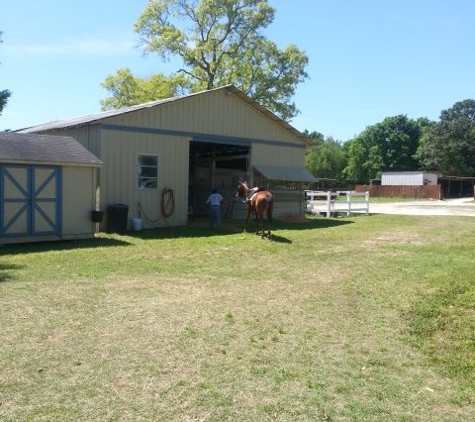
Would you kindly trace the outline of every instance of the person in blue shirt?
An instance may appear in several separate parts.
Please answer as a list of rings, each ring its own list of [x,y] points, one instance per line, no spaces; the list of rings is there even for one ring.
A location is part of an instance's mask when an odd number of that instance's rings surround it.
[[[212,189],[212,192],[208,198],[206,202],[209,206],[209,228],[213,228],[214,223],[216,223],[216,228],[221,230],[221,215],[220,210],[221,204],[224,200],[221,194],[218,193],[216,189]]]

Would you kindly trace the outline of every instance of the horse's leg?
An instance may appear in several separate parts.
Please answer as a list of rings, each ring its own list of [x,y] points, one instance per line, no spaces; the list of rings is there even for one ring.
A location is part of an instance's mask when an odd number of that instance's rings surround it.
[[[256,234],[258,235],[261,229],[264,230],[263,223],[263,211],[261,205],[261,203],[256,201],[255,207],[256,227]]]
[[[264,218],[264,213],[263,211],[261,218],[261,222],[262,236],[260,237],[264,238],[265,237],[265,233]]]
[[[244,226],[243,232],[247,231],[248,222],[251,212],[251,210],[249,206],[247,206],[246,210],[246,214]]]
[[[265,234],[264,221],[264,215],[263,210],[260,209],[256,214],[258,221],[257,229],[256,234],[259,234],[260,229],[262,231],[261,238],[263,238]]]
[[[272,221],[272,212],[273,211],[269,210],[267,212],[267,223],[268,235],[266,235],[270,238],[271,237]]]
[[[268,204],[267,211],[267,216],[268,224],[267,222],[268,234],[268,238],[272,237],[271,236],[271,231],[273,222],[272,218],[273,208],[273,204],[272,202]]]
[[[263,239],[264,235],[264,221],[263,219],[264,217],[262,212],[259,212],[259,220],[258,233],[259,235],[259,230],[263,231],[261,236]]]

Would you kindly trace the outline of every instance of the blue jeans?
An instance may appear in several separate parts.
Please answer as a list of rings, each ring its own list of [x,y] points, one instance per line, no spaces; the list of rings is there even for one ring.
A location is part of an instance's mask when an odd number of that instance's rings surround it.
[[[213,223],[216,222],[216,225],[217,229],[221,229],[220,214],[220,206],[210,206],[209,213],[209,224],[210,228],[213,228]]]

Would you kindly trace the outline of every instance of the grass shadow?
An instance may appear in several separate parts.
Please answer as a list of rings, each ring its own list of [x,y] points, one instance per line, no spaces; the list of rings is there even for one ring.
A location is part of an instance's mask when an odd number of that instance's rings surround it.
[[[12,274],[11,273],[12,271],[20,269],[24,267],[20,266],[11,264],[6,264],[0,263],[0,283],[9,281],[13,279],[14,278]]]
[[[166,227],[136,231],[128,231],[122,236],[114,234],[102,233],[97,237],[93,239],[70,240],[0,245],[0,252],[1,256],[11,255],[80,249],[87,248],[95,248],[125,246],[132,245],[126,238],[134,238],[144,240],[170,239],[179,238],[197,238],[217,236],[228,236],[243,232],[243,220],[224,220],[222,230],[208,228],[208,219],[194,220],[193,225],[174,227]],[[354,223],[350,220],[335,218],[312,218],[302,222],[287,222],[278,220],[274,221],[271,240],[280,243],[291,243],[290,240],[275,233],[281,230],[309,230],[322,229]],[[251,233],[255,232],[255,222],[251,221],[246,232]]]
[[[238,230],[231,228],[223,228],[219,230],[205,227],[198,227],[181,226],[177,227],[169,227],[163,228],[147,229],[135,232],[128,232],[127,236],[134,238],[145,240],[169,239],[180,238],[196,238],[218,236],[222,236],[233,235],[243,230]]]
[[[166,227],[151,229],[147,229],[135,232],[128,232],[126,236],[144,240],[151,239],[196,238],[218,236],[225,236],[234,235],[238,233],[243,233],[243,220],[224,220],[222,230],[212,229],[207,226],[207,219],[199,220],[195,219],[192,225],[175,227]],[[322,218],[320,219],[310,219],[304,222],[287,222],[276,220],[273,225],[271,240],[283,243],[291,243],[291,241],[275,233],[281,230],[305,230],[324,229],[354,223],[351,220]],[[250,222],[246,232],[250,234],[255,232],[255,222]]]
[[[271,236],[269,240],[273,242],[287,244],[291,244],[292,242],[291,240],[281,236],[273,234],[271,234]]]
[[[131,244],[125,240],[109,237],[98,237],[93,239],[69,240],[42,242],[24,243],[1,245],[0,248],[0,252],[1,256],[36,253],[55,251],[73,250],[77,249],[107,247],[127,246]]]
[[[278,221],[274,223],[274,230],[307,230],[324,229],[351,224],[355,223],[349,219],[331,218],[312,218],[302,222],[294,222]]]

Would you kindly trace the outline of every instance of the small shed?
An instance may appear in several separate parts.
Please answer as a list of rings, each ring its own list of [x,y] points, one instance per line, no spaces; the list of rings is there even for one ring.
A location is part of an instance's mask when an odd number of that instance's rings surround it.
[[[91,211],[96,210],[99,203],[98,178],[98,170],[102,164],[100,160],[70,136],[54,136],[0,132],[0,244],[69,239],[89,238],[95,236],[97,223],[93,222]]]
[[[398,172],[381,172],[381,186],[418,186],[431,185],[436,186],[438,183],[438,179],[439,175],[435,172],[413,171],[402,171]]]

